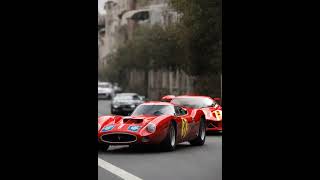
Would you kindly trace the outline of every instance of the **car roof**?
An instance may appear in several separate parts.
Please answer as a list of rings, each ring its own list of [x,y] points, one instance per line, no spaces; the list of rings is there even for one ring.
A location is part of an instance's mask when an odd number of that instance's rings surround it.
[[[179,96],[175,96],[174,98],[188,98],[192,97],[190,98],[194,97],[192,98],[198,98],[196,97],[201,98],[208,98],[213,99],[211,97],[207,96],[193,95],[183,95]]]
[[[132,95],[130,96],[135,95],[139,95],[136,93],[119,93],[115,95],[118,96],[129,96]]]

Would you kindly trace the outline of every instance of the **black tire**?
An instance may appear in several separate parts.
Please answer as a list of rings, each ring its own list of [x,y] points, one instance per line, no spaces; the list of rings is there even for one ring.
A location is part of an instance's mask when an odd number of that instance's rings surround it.
[[[204,117],[201,117],[200,125],[198,134],[197,138],[196,138],[193,140],[188,142],[192,145],[195,146],[200,146],[204,144],[205,143],[206,135],[206,121]]]
[[[102,143],[98,143],[98,150],[105,151],[107,151],[109,147],[109,144]]]
[[[109,100],[113,99],[111,98],[113,97],[109,94],[106,99]]]
[[[173,122],[171,122],[169,126],[169,127],[166,138],[162,141],[161,145],[161,149],[164,151],[171,151],[175,150],[176,146],[176,130]]]
[[[130,143],[129,148],[133,149],[137,149],[142,145],[137,144],[131,144]]]
[[[129,147],[130,150],[138,152],[143,151],[146,149],[144,147],[146,146],[142,144],[130,144]]]

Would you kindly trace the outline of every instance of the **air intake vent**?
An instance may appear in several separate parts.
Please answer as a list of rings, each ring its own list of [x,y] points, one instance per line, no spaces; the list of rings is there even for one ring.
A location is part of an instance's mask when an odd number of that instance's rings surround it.
[[[123,123],[136,123],[137,124],[143,122],[143,119],[123,119]]]

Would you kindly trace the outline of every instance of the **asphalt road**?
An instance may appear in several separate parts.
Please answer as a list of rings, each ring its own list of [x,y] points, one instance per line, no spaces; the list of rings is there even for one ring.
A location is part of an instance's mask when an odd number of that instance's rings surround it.
[[[136,149],[129,148],[128,146],[110,146],[108,151],[98,151],[98,157],[105,161],[142,179],[147,180],[162,180],[166,179],[183,180],[222,180],[222,136],[219,134],[208,134],[205,145],[199,147],[191,146],[187,143],[179,144],[174,152],[162,152],[157,149],[157,147],[143,147]],[[98,166],[98,180],[119,180],[121,178],[114,174]],[[98,101],[98,109],[101,114],[110,114],[110,101]]]
[[[109,100],[98,100],[98,112],[102,114],[111,114],[111,101]]]

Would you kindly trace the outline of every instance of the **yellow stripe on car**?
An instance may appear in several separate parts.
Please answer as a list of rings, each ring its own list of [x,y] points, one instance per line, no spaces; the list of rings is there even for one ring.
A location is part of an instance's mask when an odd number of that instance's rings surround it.
[[[187,134],[188,132],[188,123],[186,119],[185,118],[181,118],[182,122],[181,131],[181,135],[183,139]]]

